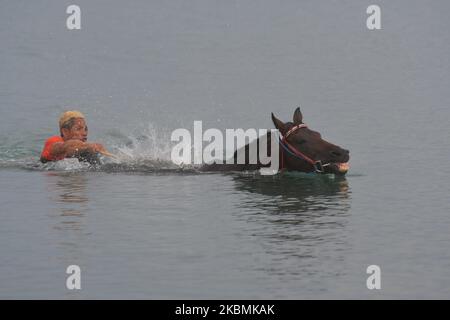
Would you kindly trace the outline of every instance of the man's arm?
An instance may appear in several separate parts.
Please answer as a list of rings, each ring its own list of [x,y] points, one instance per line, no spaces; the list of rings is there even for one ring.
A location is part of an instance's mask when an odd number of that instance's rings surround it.
[[[66,140],[68,141],[55,143],[51,146],[50,151],[51,155],[56,158],[65,157],[72,157],[82,152],[86,152],[95,153],[106,150],[101,144],[93,143],[89,143],[78,140]]]

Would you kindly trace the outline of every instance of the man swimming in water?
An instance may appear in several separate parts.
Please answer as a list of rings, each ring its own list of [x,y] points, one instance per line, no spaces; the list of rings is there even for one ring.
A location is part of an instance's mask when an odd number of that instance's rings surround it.
[[[92,162],[96,162],[97,156],[98,153],[110,155],[103,146],[104,145],[97,143],[87,143],[88,128],[83,114],[78,111],[66,111],[61,116],[59,120],[60,136],[52,136],[46,140],[43,151],[42,150],[40,161],[44,163],[51,161],[57,161],[66,158],[77,158],[80,160]]]

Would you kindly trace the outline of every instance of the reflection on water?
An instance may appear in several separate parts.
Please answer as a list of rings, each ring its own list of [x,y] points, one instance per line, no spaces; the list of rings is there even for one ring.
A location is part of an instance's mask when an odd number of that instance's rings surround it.
[[[64,261],[76,261],[82,254],[82,249],[79,244],[82,241],[90,234],[86,232],[86,218],[87,206],[89,202],[87,187],[87,178],[84,173],[46,172],[47,182],[47,190],[49,195],[50,201],[56,205],[56,211],[50,212],[49,216],[54,223],[55,234],[55,244],[61,248],[62,256],[59,258]]]
[[[237,218],[246,223],[246,233],[259,239],[271,262],[259,268],[272,274],[295,276],[300,274],[322,272],[329,273],[338,272],[332,267],[326,266],[328,262],[344,259],[344,250],[348,250],[345,228],[351,201],[351,191],[346,178],[332,175],[323,175],[296,173],[286,173],[274,176],[246,175],[234,175],[235,188],[243,197],[236,209],[239,213]],[[324,267],[322,271],[316,267],[318,263]]]
[[[49,216],[54,225],[53,228],[55,231],[52,235],[54,239],[54,244],[59,253],[57,258],[65,268],[70,264],[84,265],[84,249],[82,245],[89,237],[86,219],[89,200],[87,187],[88,183],[85,173],[81,172],[46,172],[47,189],[49,196],[51,202],[56,205],[56,211],[50,212]],[[65,290],[64,297],[68,299],[77,299],[78,297],[75,291]]]
[[[348,210],[348,201],[350,194],[348,182],[345,177],[330,175],[323,175],[296,173],[283,173],[285,174],[271,176],[251,175],[240,175],[233,178],[236,184],[236,189],[240,191],[245,191],[253,195],[258,194],[266,197],[256,197],[259,201],[252,201],[253,197],[249,197],[244,205],[254,206],[259,209],[273,214],[290,213],[311,213],[326,210],[336,205],[344,211]]]
[[[86,207],[89,199],[88,199],[86,187],[86,176],[82,173],[63,173],[47,172],[46,175],[50,178],[48,186],[49,187],[52,201],[58,204],[59,210],[59,223],[54,227],[57,229],[67,229],[80,230],[83,216],[85,216]]]
[[[234,261],[236,268],[233,272],[248,272],[266,277],[284,280],[279,283],[289,283],[293,280],[318,279],[324,276],[333,277],[343,273],[342,264],[351,248],[348,240],[346,228],[351,202],[351,190],[345,177],[337,177],[330,175],[294,174],[290,173],[273,176],[263,176],[256,174],[227,174],[225,194],[235,206],[225,213],[231,216],[232,225],[236,223],[236,229],[227,228],[222,230],[227,237],[231,237],[230,243],[243,245],[228,257]],[[60,249],[58,258],[66,264],[77,262],[83,263],[90,249],[91,240],[97,237],[99,231],[89,218],[95,208],[89,189],[94,180],[91,172],[46,172],[48,193],[57,210],[50,213],[55,232],[55,244]],[[126,226],[139,241],[148,241],[153,244],[146,246],[145,252],[159,251],[157,243],[136,222]],[[128,179],[133,182],[131,189],[123,189],[125,196],[136,200],[141,212],[150,204],[148,197],[136,198],[136,184],[147,183],[153,179],[150,175],[148,179]],[[178,241],[196,239],[192,229],[177,225],[175,234],[170,234],[174,230],[171,225],[167,229],[167,236],[179,247]],[[173,186],[174,180],[170,178],[163,189],[155,188],[154,184],[145,184],[154,189],[154,198],[172,205],[173,198],[167,198],[166,191]],[[201,206],[196,206],[207,196],[218,196],[214,189],[205,193],[192,194],[192,210],[202,210]],[[123,251],[130,255],[139,254],[132,242],[124,244]],[[222,175],[208,175],[207,182],[220,182]],[[163,217],[155,211],[155,217],[160,225],[167,226]],[[143,214],[134,218],[148,220],[147,215]],[[189,179],[183,175],[177,175],[177,180]],[[152,230],[152,225],[148,223],[147,230]],[[129,202],[123,208],[127,211]],[[224,195],[224,190],[220,190],[220,195]],[[105,197],[96,193],[96,197]],[[114,235],[109,239],[118,239]],[[196,183],[201,180],[190,180]]]

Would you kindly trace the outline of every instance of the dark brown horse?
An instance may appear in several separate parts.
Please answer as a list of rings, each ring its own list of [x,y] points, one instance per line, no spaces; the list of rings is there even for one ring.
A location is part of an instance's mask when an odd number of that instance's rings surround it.
[[[279,142],[279,169],[304,172],[331,173],[343,175],[348,171],[349,151],[322,139],[321,134],[307,127],[303,122],[303,117],[299,107],[294,111],[293,122],[283,122],[275,117],[272,112],[272,119],[275,126],[279,131],[281,135]],[[249,164],[249,152],[251,144],[256,143],[256,149],[259,153],[260,138],[266,140],[261,142],[267,144],[268,155],[270,156],[271,144],[271,132],[268,132],[266,136],[261,137],[238,150],[234,154],[234,160],[233,164],[221,164],[215,163],[206,165],[202,167],[202,171],[238,171],[257,170],[264,167],[269,167],[269,165],[264,165],[260,162],[259,155],[256,164]],[[238,155],[244,151],[245,164],[237,164]]]

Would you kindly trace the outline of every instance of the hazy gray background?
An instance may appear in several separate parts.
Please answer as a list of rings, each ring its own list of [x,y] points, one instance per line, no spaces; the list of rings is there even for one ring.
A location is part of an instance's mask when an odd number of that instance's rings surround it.
[[[82,9],[82,31],[66,30],[66,9],[73,1],[0,1],[0,214],[0,298],[432,298],[450,298],[449,208],[449,113],[450,2],[441,1],[75,1]],[[113,151],[124,150],[134,159],[166,157],[170,146],[168,136],[173,128],[192,128],[193,120],[203,120],[204,128],[271,128],[270,112],[290,121],[294,108],[301,105],[306,122],[329,140],[351,150],[351,169],[345,181],[300,175],[271,178],[227,175],[165,174],[138,172],[72,172],[29,170],[37,160],[45,138],[57,133],[57,118],[67,105],[80,110],[87,115],[91,139],[102,141]],[[82,290],[74,293],[65,290],[65,268],[71,263],[82,266]],[[372,263],[382,266],[382,291],[367,291],[365,268]],[[372,3],[382,6],[382,31],[369,31],[366,27],[366,7]],[[124,147],[125,141],[140,139],[139,145]]]

